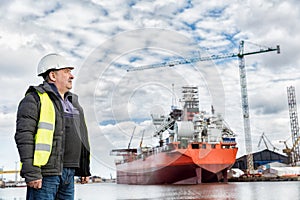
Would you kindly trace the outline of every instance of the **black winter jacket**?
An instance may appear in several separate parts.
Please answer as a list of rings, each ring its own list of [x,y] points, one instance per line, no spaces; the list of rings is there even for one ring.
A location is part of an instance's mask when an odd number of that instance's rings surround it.
[[[61,175],[63,167],[64,155],[65,136],[64,112],[60,101],[58,97],[47,82],[45,82],[38,86],[30,86],[26,93],[26,95],[19,104],[17,115],[15,139],[19,153],[21,162],[22,162],[21,176],[24,177],[26,182],[29,182],[35,180],[40,179],[44,176],[57,175]],[[44,166],[41,167],[33,166],[33,161],[35,145],[34,139],[37,129],[37,125],[39,121],[39,113],[41,104],[37,92],[37,90],[42,93],[47,92],[54,105],[56,117],[55,120],[55,126],[52,149],[48,163]],[[80,167],[76,169],[75,176],[90,176],[90,159],[88,135],[82,107],[79,104],[77,95],[76,95],[68,91],[66,98],[79,110],[80,116],[80,130],[81,146]]]

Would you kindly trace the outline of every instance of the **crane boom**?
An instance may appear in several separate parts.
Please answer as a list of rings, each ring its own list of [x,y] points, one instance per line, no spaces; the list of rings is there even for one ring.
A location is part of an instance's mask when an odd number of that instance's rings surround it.
[[[267,142],[273,147],[273,151],[278,150],[280,150],[276,147],[275,147],[265,134],[264,131],[261,136],[257,147],[260,147],[261,141],[263,141],[267,149],[269,150],[269,148],[267,144]]]
[[[130,149],[130,147],[133,137],[136,127],[137,126],[135,126],[132,133],[128,146],[128,149]]]
[[[163,67],[172,67],[176,65],[188,64],[197,62],[201,61],[205,61],[221,59],[240,56],[238,55],[240,54],[235,54],[231,53],[233,54],[226,54],[214,55],[202,57],[195,57],[183,59],[180,59],[172,61],[164,62],[155,64],[139,66],[140,67],[130,67],[126,70],[129,72],[130,71],[140,71],[146,69],[156,68]]]
[[[261,141],[263,141],[267,149],[269,149],[265,139],[264,133],[263,132],[261,136],[257,147],[260,147]]]
[[[200,57],[196,57],[180,59],[171,61],[153,64],[140,66],[136,67],[128,67],[127,70],[128,72],[133,71],[139,71],[147,69],[157,68],[164,67],[173,67],[177,65],[188,64],[194,63],[202,61],[206,61],[223,59],[230,58],[238,57],[240,58],[245,56],[250,55],[272,51],[277,51],[277,53],[280,53],[280,46],[278,45],[277,44],[276,48],[269,48],[271,47],[265,48],[261,48],[260,50],[251,52],[241,52],[235,53],[221,54],[206,56]],[[244,44],[244,41],[242,41],[240,42]]]
[[[273,51],[277,51],[278,55],[280,52],[280,46],[278,45],[274,48],[266,47],[262,47],[256,51],[244,52],[244,41],[241,41],[239,47],[239,52],[237,53],[222,54],[212,55],[204,57],[196,57],[181,59],[155,64],[147,65],[136,67],[129,67],[127,70],[128,72],[133,71],[138,71],[148,69],[163,67],[173,67],[176,65],[189,64],[202,61],[206,61],[213,60],[230,58],[239,57],[239,63],[240,83],[241,89],[242,107],[243,115],[244,129],[245,141],[247,157],[247,170],[252,173],[254,169],[253,166],[252,144],[250,127],[249,106],[248,102],[247,81],[246,76],[245,61],[244,56],[257,54],[269,52]]]

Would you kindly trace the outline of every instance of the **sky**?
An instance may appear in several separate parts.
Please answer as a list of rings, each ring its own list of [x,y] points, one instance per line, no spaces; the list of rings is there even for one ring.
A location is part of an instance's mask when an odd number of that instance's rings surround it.
[[[271,0],[177,1],[165,0],[140,1],[136,0],[126,1],[117,0],[113,1],[88,0],[82,1],[1,1],[0,2],[0,87],[1,91],[0,104],[0,137],[2,142],[0,148],[0,167],[12,170],[19,159],[14,139],[17,106],[30,85],[38,85],[43,81],[37,74],[37,66],[40,58],[49,53],[58,53],[66,57],[75,67],[73,73],[75,77],[72,92],[79,94],[79,100],[85,111],[86,121],[89,129],[92,159],[91,164],[92,174],[107,177],[114,176],[114,158],[110,154],[111,149],[128,147],[132,135],[131,147],[136,147],[143,138],[143,145],[153,145],[158,140],[152,137],[155,128],[152,124],[150,115],[154,113],[168,114],[172,105],[179,105],[181,87],[187,85],[199,86],[200,109],[209,111],[212,104],[216,107],[216,112],[221,113],[229,126],[236,133],[239,150],[238,157],[246,153],[245,149],[239,76],[239,58],[211,60],[183,65],[127,72],[128,67],[137,67],[181,59],[202,56],[223,55],[229,53],[238,53],[239,41],[245,41],[245,51],[256,51],[264,48],[280,46],[280,54],[273,52],[245,56],[245,64],[247,72],[247,79],[252,145],[253,152],[263,149],[265,145],[257,146],[263,132],[275,147],[282,149],[284,144],[279,141],[287,141],[291,147],[291,136],[286,87],[293,85],[296,89],[297,104],[300,105],[300,53],[298,49],[300,45],[300,26],[297,26],[300,15],[300,3],[295,0],[282,1]]]

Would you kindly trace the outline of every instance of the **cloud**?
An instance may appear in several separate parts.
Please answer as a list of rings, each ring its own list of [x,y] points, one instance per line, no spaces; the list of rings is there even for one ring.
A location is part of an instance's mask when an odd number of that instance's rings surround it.
[[[2,95],[0,101],[1,115],[0,124],[4,125],[1,129],[5,141],[10,141],[6,148],[15,149],[14,143],[11,139],[14,132],[14,118],[18,103],[23,97],[28,85],[38,85],[42,80],[36,76],[36,67],[40,58],[50,52],[58,52],[69,58],[76,65],[74,91],[80,95],[79,100],[84,106],[88,124],[92,139],[92,149],[95,149],[95,170],[99,163],[113,165],[108,149],[126,144],[134,126],[137,126],[138,132],[146,129],[149,136],[154,127],[149,124],[150,112],[161,112],[168,114],[172,98],[181,99],[180,86],[187,84],[196,84],[199,88],[201,109],[209,110],[212,103],[219,104],[225,115],[225,119],[233,130],[238,133],[239,154],[245,154],[239,82],[238,58],[195,63],[186,65],[133,72],[125,72],[128,66],[134,67],[164,62],[180,58],[228,53],[238,53],[239,40],[246,40],[245,49],[258,49],[262,47],[275,47],[278,43],[281,47],[281,53],[272,52],[245,57],[253,144],[259,139],[262,130],[272,133],[269,137],[273,141],[282,140],[289,131],[289,119],[286,102],[286,87],[294,84],[298,98],[300,57],[298,52],[299,42],[299,27],[295,26],[299,17],[299,2],[294,0],[288,1],[208,1],[150,1],[102,1],[98,0],[86,1],[63,1],[35,2],[28,0],[22,1],[3,1],[0,5],[0,21],[2,29],[0,31],[0,51],[1,55],[0,66],[0,88]],[[13,151],[12,155],[1,155],[4,163],[12,163],[13,169],[15,160],[11,161],[10,157],[17,159],[17,153]],[[137,146],[139,139],[138,135],[133,144]],[[101,141],[105,141],[103,146],[99,146]]]
[[[252,103],[252,109],[254,109],[256,113],[256,114],[260,115],[261,114],[265,115],[276,114],[280,113],[285,110],[287,110],[287,103],[286,98],[281,98],[287,95],[283,91],[285,90],[281,91],[278,91],[275,95],[274,92],[275,91],[267,90],[266,89],[259,92],[258,93]],[[272,96],[272,98],[269,97]]]

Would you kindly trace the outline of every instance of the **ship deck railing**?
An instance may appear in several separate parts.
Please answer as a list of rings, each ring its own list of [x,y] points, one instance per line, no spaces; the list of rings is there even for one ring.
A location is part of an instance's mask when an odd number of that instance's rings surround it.
[[[117,156],[121,156],[124,158],[115,160],[115,164],[120,164],[140,159],[144,159],[152,155],[154,155],[163,152],[170,152],[178,148],[179,149],[187,149],[187,146],[180,146],[181,142],[176,141],[178,142],[173,142],[163,146],[159,147],[143,147],[139,150],[135,149],[128,150],[128,149],[117,150],[111,151],[114,153],[115,157],[117,152]],[[236,148],[236,143],[235,138],[227,137],[229,138],[218,138],[221,140],[217,141],[209,141],[209,139],[208,138],[204,139],[199,142],[198,141],[194,141],[195,143],[202,144],[201,147],[199,145],[199,149],[205,149],[208,147],[204,144],[217,145],[215,144],[220,144],[222,149],[223,148]],[[194,144],[193,143],[192,141],[190,145]],[[194,149],[196,148],[191,148]]]

